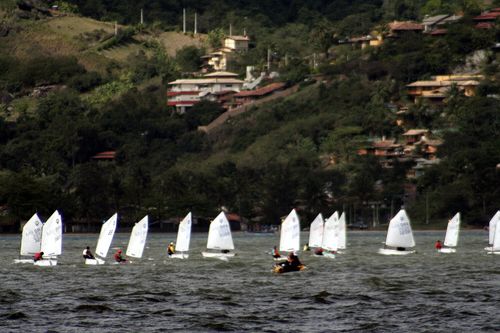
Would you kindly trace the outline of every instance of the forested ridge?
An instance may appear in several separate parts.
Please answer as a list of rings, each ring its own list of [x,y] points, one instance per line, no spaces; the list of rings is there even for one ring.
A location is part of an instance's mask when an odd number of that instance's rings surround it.
[[[498,54],[494,47],[500,36],[498,23],[487,29],[476,29],[473,17],[500,4],[496,1],[438,1],[434,0],[338,1],[315,0],[299,1],[139,1],[71,0],[64,1],[6,1],[0,5],[0,200],[2,229],[13,231],[36,211],[45,217],[58,208],[66,221],[98,224],[117,210],[126,225],[148,213],[154,222],[180,217],[191,211],[200,218],[214,218],[222,207],[254,223],[275,224],[294,207],[298,208],[304,227],[320,212],[327,216],[336,210],[346,210],[349,221],[384,222],[404,204],[416,225],[441,226],[459,210],[466,224],[483,227],[500,207],[500,124]],[[234,62],[232,69],[243,77],[247,64],[265,69],[268,50],[272,50],[272,67],[289,86],[298,85],[299,91],[291,96],[261,105],[207,134],[198,130],[225,111],[215,102],[201,102],[185,114],[177,114],[166,105],[167,83],[198,70],[201,56],[210,50],[215,37],[228,33],[229,25],[239,35],[245,28],[251,39],[251,49]],[[438,151],[440,163],[426,169],[421,177],[408,179],[408,171],[416,165],[414,160],[399,160],[390,168],[384,168],[377,156],[360,156],[357,152],[378,137],[401,139],[404,132],[411,128],[428,128],[443,142]],[[443,104],[413,103],[405,86],[413,81],[470,70],[483,76],[472,97],[452,86]],[[396,20],[420,21],[426,16],[445,13],[462,14],[463,18],[447,26],[447,34],[438,37],[413,31],[398,38],[385,38],[383,45],[361,49],[345,42],[349,38],[376,34],[387,35],[387,23]],[[186,8],[190,21],[196,11],[199,21],[199,39],[190,31],[185,36],[187,45],[172,52],[170,36],[182,35],[182,9]],[[96,160],[96,154],[108,151],[116,152],[113,160]],[[397,126],[400,108],[406,107],[405,126]],[[405,190],[409,184],[417,189],[413,198]],[[139,11],[143,9],[145,23],[139,25]],[[57,4],[57,12],[44,11]],[[115,36],[113,22],[120,24]]]

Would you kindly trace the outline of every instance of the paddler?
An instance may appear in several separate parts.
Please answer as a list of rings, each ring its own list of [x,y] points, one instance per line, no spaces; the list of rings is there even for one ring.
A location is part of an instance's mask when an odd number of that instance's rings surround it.
[[[167,252],[168,256],[170,256],[175,253],[175,246],[173,242],[170,242],[169,247],[168,245]]]
[[[440,240],[437,240],[435,244],[435,249],[438,250],[438,251],[442,249],[442,244]]]

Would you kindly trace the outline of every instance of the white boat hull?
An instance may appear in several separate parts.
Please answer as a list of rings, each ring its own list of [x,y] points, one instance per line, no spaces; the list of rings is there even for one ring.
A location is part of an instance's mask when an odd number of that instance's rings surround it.
[[[336,255],[332,253],[324,252],[322,256],[326,258],[335,259]]]
[[[394,249],[387,249],[381,248],[383,249],[379,249],[378,253],[384,255],[405,255],[412,254],[416,252],[415,250],[404,250],[402,251]]]
[[[285,256],[282,256],[278,257],[273,257],[273,260],[276,261],[282,261],[287,260],[287,257]]]
[[[498,251],[491,251],[487,253],[489,254],[493,254],[500,255],[500,252]]]
[[[202,256],[206,258],[214,258],[222,260],[227,260],[230,258],[235,256],[235,253],[222,253],[206,252],[202,252]]]
[[[169,255],[169,258],[178,259],[187,259],[189,258],[189,254],[185,253],[175,253],[171,255]]]
[[[485,247],[484,250],[490,252],[494,249],[490,246],[491,247]]]
[[[39,260],[35,262],[34,261],[34,265],[39,266],[56,266],[57,264],[57,259],[41,259],[43,260]]]
[[[456,251],[456,249],[454,248],[442,248],[438,250],[438,252],[443,253],[455,253]]]
[[[14,259],[14,263],[17,264],[33,264],[34,262],[34,260],[32,259]]]
[[[85,264],[88,265],[101,265],[105,263],[105,261],[101,259],[97,258],[93,259],[85,259]]]

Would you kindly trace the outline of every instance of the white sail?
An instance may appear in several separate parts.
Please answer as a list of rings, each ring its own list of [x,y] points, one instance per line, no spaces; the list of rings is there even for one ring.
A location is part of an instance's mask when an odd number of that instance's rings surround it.
[[[415,243],[409,219],[405,211],[406,210],[400,210],[396,216],[390,221],[385,244],[392,247],[401,247],[405,248],[414,247]]]
[[[495,232],[492,247],[491,251],[495,253],[496,254],[500,254],[500,224],[499,226],[498,222],[495,228]]]
[[[103,258],[107,256],[108,251],[112,242],[116,228],[117,222],[117,212],[112,217],[107,220],[102,226],[96,248],[96,254]]]
[[[496,212],[496,213],[492,218],[489,223],[489,244],[492,245],[494,240],[497,223],[500,219],[500,210]]]
[[[192,220],[192,216],[191,212],[187,214],[187,215],[180,223],[179,225],[176,243],[176,251],[189,251],[190,242],[191,234]]]
[[[41,251],[44,252],[44,256],[47,257],[60,255],[62,252],[62,220],[61,216],[57,210],[49,217],[42,229]]]
[[[229,222],[225,215],[222,211],[210,224],[207,246],[208,249],[225,250],[234,250],[234,246],[231,233]]]
[[[280,241],[279,250],[288,252],[291,251],[299,251],[300,245],[300,222],[297,214],[294,208],[286,218],[281,225]]]
[[[346,249],[346,222],[345,213],[343,212],[340,217],[339,219],[338,226],[338,249]]]
[[[148,229],[148,216],[146,215],[143,219],[136,223],[132,230],[129,242],[126,253],[127,256],[138,258],[142,257],[143,252],[147,237]]]
[[[324,228],[323,241],[323,246],[322,244],[323,249],[330,251],[337,251],[338,247],[337,228],[338,228],[339,220],[338,212],[336,211],[326,220]]]
[[[41,244],[42,230],[43,224],[36,212],[28,221],[24,226],[22,232],[22,237],[21,244],[20,255],[32,255],[41,250]]]
[[[456,247],[457,245],[459,233],[460,223],[460,213],[457,213],[448,223],[446,234],[445,238],[444,245],[448,247]]]
[[[313,221],[310,226],[309,242],[309,246],[312,247],[322,247],[323,234],[324,226],[324,222],[323,217],[321,213],[319,213],[315,219]]]

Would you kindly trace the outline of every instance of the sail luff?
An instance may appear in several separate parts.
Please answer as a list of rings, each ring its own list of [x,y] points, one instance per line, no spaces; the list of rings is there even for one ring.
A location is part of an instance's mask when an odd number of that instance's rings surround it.
[[[175,246],[176,246],[176,251],[184,252],[185,251],[189,251],[192,223],[192,216],[191,212],[189,212],[184,219],[180,222]]]

